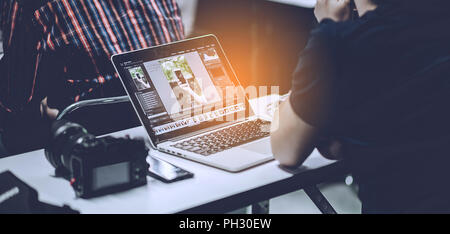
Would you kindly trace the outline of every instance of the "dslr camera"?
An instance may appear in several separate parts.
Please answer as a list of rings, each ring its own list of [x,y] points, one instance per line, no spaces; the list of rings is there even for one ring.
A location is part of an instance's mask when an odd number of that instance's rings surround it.
[[[148,149],[143,139],[117,138],[109,137],[97,138],[80,125],[75,123],[64,120],[59,120],[54,123],[51,128],[51,139],[49,144],[45,151],[46,158],[55,169],[55,176],[67,179],[73,188],[77,197],[86,198],[90,198],[126,190],[147,184],[147,176],[149,165],[146,160],[148,153]]]

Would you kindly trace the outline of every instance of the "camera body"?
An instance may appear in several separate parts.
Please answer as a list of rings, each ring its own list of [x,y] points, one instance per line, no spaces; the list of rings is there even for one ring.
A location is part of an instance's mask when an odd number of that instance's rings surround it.
[[[51,164],[55,167],[55,175],[69,180],[74,190],[77,197],[86,198],[90,198],[112,193],[126,190],[147,184],[147,174],[149,166],[146,160],[148,153],[148,149],[143,139],[117,138],[110,137],[98,138],[88,133],[81,125],[63,120],[54,123],[51,132],[52,139],[46,150],[46,157]]]

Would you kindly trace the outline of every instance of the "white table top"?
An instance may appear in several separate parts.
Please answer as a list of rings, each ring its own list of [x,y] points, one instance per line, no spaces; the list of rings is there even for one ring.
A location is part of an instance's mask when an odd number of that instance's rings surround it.
[[[268,1],[276,2],[284,4],[292,5],[301,7],[310,8],[314,8],[316,4],[317,1],[315,0],[270,0]]]
[[[66,180],[52,177],[54,169],[45,158],[43,150],[40,150],[0,160],[0,172],[10,170],[18,177],[37,190],[41,201],[60,206],[66,204],[83,213],[174,213],[178,212],[243,192],[262,186],[289,178],[292,175],[278,168],[278,163],[273,161],[239,173],[231,173],[210,167],[194,162],[158,152],[152,152],[152,155],[156,156],[183,168],[195,173],[194,178],[170,184],[166,184],[149,177],[148,185],[128,191],[87,200],[83,199],[76,199],[72,189]],[[333,161],[326,160],[315,151],[304,165],[310,168],[317,168],[331,164]],[[146,135],[144,128],[140,127],[113,134],[118,137],[128,134],[132,137]]]
[[[276,161],[272,161],[239,173],[232,173],[152,150],[151,155],[163,159],[195,174],[194,178],[181,181],[170,184],[166,184],[152,178],[148,177],[148,185],[123,192],[92,199],[76,199],[74,192],[68,181],[60,178],[54,178],[54,169],[46,159],[43,150],[39,150],[0,160],[0,172],[10,170],[18,177],[37,190],[41,201],[60,206],[66,204],[83,213],[174,213],[179,212],[241,193],[290,178],[292,175],[280,169]],[[314,169],[329,165],[334,162],[324,158],[315,150],[310,158],[305,162],[304,166]],[[270,113],[266,113],[264,108],[269,100],[277,100],[277,96],[267,96],[250,102],[255,112],[266,118],[270,118]],[[111,134],[117,137],[128,135],[132,137],[148,137],[144,127],[139,127]]]

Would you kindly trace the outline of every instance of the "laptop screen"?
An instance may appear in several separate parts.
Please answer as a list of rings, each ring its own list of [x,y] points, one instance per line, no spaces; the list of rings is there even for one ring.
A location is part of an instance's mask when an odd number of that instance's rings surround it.
[[[124,58],[118,59],[112,58],[135,108],[155,143],[162,142],[183,135],[195,133],[215,126],[234,122],[245,118],[249,114],[248,105],[242,90],[238,88],[239,84],[224,55],[222,50],[215,37],[210,36],[209,40],[193,39],[169,45],[151,48],[129,54],[123,54]]]

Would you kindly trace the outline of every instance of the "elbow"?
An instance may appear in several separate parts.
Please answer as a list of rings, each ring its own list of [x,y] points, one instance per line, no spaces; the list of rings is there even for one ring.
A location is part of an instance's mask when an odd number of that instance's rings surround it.
[[[274,151],[274,156],[276,160],[280,163],[281,166],[288,167],[297,167],[301,166],[304,161],[304,160],[301,159],[304,157],[300,157],[298,156],[300,155],[290,154],[287,152],[283,152],[275,153]]]
[[[291,106],[288,104],[282,104],[279,111],[279,118],[275,117],[275,121],[273,122],[271,136],[271,142],[272,152],[276,160],[278,160],[282,166],[291,167],[298,167],[305,161],[314,149],[314,142],[316,138],[316,129],[301,120],[293,111]]]
[[[275,155],[276,160],[279,162],[281,166],[288,167],[297,167],[301,166],[302,162],[299,162],[301,161],[292,157],[279,157]]]
[[[271,142],[272,152],[274,156],[274,157],[280,164],[281,165],[287,167],[295,167],[300,166],[303,162],[297,153],[297,150],[295,150],[296,146],[289,146],[286,144],[282,144],[286,142],[286,141],[282,139],[278,139],[280,138],[275,134],[271,136]]]
[[[271,142],[272,152],[275,159],[279,162],[281,166],[290,167],[300,167],[313,151],[315,147],[313,144],[306,144],[299,141],[291,141],[292,138],[284,138],[276,133],[271,135]]]

